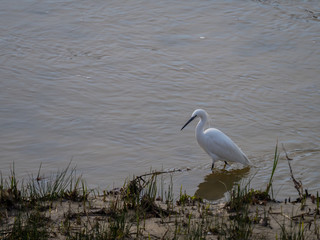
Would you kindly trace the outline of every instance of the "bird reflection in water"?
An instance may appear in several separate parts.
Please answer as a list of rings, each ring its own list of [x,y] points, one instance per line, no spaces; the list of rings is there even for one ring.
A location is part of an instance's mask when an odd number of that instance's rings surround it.
[[[229,171],[217,169],[217,170],[210,174],[205,177],[204,182],[200,183],[196,192],[195,191],[195,196],[197,196],[207,200],[217,200],[222,198],[226,192],[231,190],[235,183],[236,183],[248,175],[250,169],[251,168],[247,167],[242,169],[229,170]]]

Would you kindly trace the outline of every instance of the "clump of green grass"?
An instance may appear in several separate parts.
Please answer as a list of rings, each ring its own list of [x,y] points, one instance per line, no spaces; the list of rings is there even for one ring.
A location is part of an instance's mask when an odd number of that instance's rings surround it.
[[[299,221],[298,228],[295,227],[293,222],[291,220],[289,229],[285,227],[285,224],[280,225],[281,231],[279,240],[302,240],[307,239],[305,235],[305,233],[306,229],[303,221]]]
[[[0,189],[0,207],[11,208],[29,208],[40,201],[52,201],[60,199],[65,199],[75,201],[83,201],[87,199],[89,192],[84,181],[79,177],[76,174],[75,168],[70,169],[70,164],[63,170],[53,174],[49,177],[41,177],[41,164],[36,177],[31,176],[28,182],[24,184],[24,182],[19,183],[15,174],[14,165],[11,171],[11,175],[7,179],[3,179],[1,174]]]
[[[273,198],[273,190],[272,186],[273,178],[275,171],[276,170],[279,159],[280,154],[278,152],[278,144],[277,142],[275,149],[273,164],[272,170],[271,173],[268,184],[267,185],[265,192],[266,195],[270,196],[269,193],[271,189],[272,195]]]
[[[272,200],[269,194],[270,190],[271,190],[273,196],[272,186],[273,178],[278,163],[279,157],[278,148],[276,144],[274,157],[273,162],[273,166],[267,187],[264,191],[251,189],[249,185],[252,179],[248,183],[244,185],[238,184],[234,186],[230,193],[230,200],[226,203],[225,207],[229,212],[234,213],[230,215],[228,223],[221,223],[220,233],[226,237],[226,239],[250,239],[252,235],[253,229],[253,224],[257,222],[257,219],[249,214],[249,206],[256,204],[265,204],[267,202]]]
[[[253,201],[253,199],[257,193],[246,185],[243,187],[239,184],[232,189],[230,196],[230,201],[226,203],[225,208],[230,212],[232,212],[227,222],[222,222],[219,228],[215,227],[219,234],[223,236],[227,239],[248,239],[252,236],[253,226],[253,221],[249,214],[249,206]]]
[[[316,203],[316,207],[317,205],[316,210],[316,214],[319,215],[320,215],[320,200],[319,193],[317,190]]]
[[[22,193],[24,192],[24,188],[23,191],[19,190],[19,183],[15,175],[15,172],[14,165],[13,163],[13,167],[11,170],[11,176],[8,177],[8,180],[3,178],[1,173],[0,192],[0,206],[4,206],[10,208],[14,206],[23,199]]]
[[[250,188],[250,183],[252,179],[245,185],[238,184],[234,186],[230,193],[230,200],[231,201],[227,202],[226,206],[229,211],[239,211],[246,207],[247,204],[258,204],[265,203],[269,201],[272,201],[273,197],[271,197],[269,193],[271,189],[272,195],[273,196],[272,186],[274,174],[278,163],[279,157],[278,149],[278,145],[277,143],[275,150],[273,162],[273,166],[267,186],[265,190],[255,190]]]
[[[124,208],[131,209],[144,214],[144,215],[149,216],[159,217],[168,216],[173,212],[168,209],[164,209],[160,207],[155,203],[156,201],[158,191],[157,186],[157,173],[151,174],[151,176],[147,175],[137,177],[132,180],[127,184],[123,188],[122,194],[122,198],[124,202]],[[144,178],[147,176],[150,178]]]
[[[86,201],[89,193],[83,180],[75,175],[75,168],[70,169],[70,163],[63,171],[59,171],[49,177],[41,177],[41,164],[36,177],[31,176],[28,182],[20,181],[18,179],[15,172],[14,163],[9,177],[5,180],[1,174],[0,189],[0,210],[6,214],[1,214],[0,220],[2,223],[6,223],[0,230],[0,239],[3,234],[5,239],[48,239],[50,234],[50,218],[46,217],[44,212],[51,208],[53,201],[60,200],[82,201]],[[10,211],[16,216],[12,225],[11,225],[6,222],[8,211]]]
[[[177,205],[180,206],[195,206],[195,205],[197,202],[202,203],[203,201],[203,199],[201,197],[193,196],[188,195],[186,192],[182,193],[182,187],[181,185],[180,192],[180,196],[178,200],[176,202]]]
[[[70,231],[70,227],[67,229],[69,232],[66,233],[67,239],[74,240],[83,240],[81,239],[90,240],[102,240],[125,239],[130,239],[130,225],[127,220],[127,215],[125,211],[121,212],[116,212],[106,222],[96,221],[93,226],[87,221],[80,231],[73,231],[75,232]]]
[[[186,230],[186,235],[188,239],[192,239],[196,240],[197,239],[201,240],[202,239],[206,239],[206,237],[208,234],[209,227],[211,223],[212,222],[207,219],[209,218],[202,218],[201,220],[193,221],[192,224],[189,222],[187,232]]]
[[[236,214],[232,215],[229,216],[229,219],[228,223],[224,223],[221,228],[221,232],[226,238],[227,239],[235,239],[233,240],[240,239],[250,239],[252,235],[253,229],[253,224],[249,214],[249,211],[250,210],[246,209],[241,212],[237,212]]]
[[[99,216],[106,217],[105,221],[97,221],[94,226],[88,225],[83,226],[84,231],[78,232],[69,236],[70,239],[113,239],[134,238],[138,239],[143,236],[145,220],[150,217],[163,218],[175,213],[156,204],[158,191],[157,182],[157,172],[136,177],[130,181],[126,182],[120,191],[111,191],[108,193],[104,192],[104,199],[107,193],[115,198],[110,204],[108,208],[99,211]],[[65,223],[67,231],[70,227],[70,225],[66,224]],[[132,229],[136,229],[133,233]],[[70,215],[74,218],[73,214]]]
[[[34,211],[30,213],[22,213],[20,212],[15,219],[11,229],[7,230],[5,235],[6,235],[4,239],[11,240],[23,239],[44,240],[49,238],[50,236],[50,231],[47,224],[48,224],[49,219],[45,217],[45,215],[38,211]]]
[[[27,192],[27,197],[30,201],[45,200],[56,200],[60,198],[68,199],[74,201],[81,201],[86,200],[89,194],[85,183],[82,178],[77,176],[75,167],[70,169],[70,162],[67,167],[63,170],[53,174],[49,177],[41,177],[41,164],[38,171],[37,177],[31,177],[32,180],[28,183],[26,188]],[[81,182],[81,187],[79,186]]]

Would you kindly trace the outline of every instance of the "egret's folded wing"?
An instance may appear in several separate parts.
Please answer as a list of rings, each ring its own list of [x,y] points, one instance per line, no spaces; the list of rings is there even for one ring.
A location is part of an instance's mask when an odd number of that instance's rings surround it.
[[[217,129],[212,128],[208,129],[204,132],[206,140],[204,142],[205,146],[207,149],[207,151],[212,153],[219,157],[221,159],[226,161],[237,162],[241,163],[245,165],[251,165],[251,163],[244,153],[243,152],[229,137],[219,130]]]

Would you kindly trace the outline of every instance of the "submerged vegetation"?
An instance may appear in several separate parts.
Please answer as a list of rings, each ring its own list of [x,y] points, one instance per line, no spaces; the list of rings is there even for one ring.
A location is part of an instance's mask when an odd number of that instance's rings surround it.
[[[300,196],[296,201],[280,203],[274,199],[272,187],[274,174],[279,160],[278,148],[276,147],[271,174],[265,190],[255,190],[250,187],[250,181],[245,184],[237,184],[229,193],[229,200],[223,204],[219,204],[206,201],[196,196],[190,196],[181,189],[180,194],[177,198],[173,196],[172,180],[166,190],[162,181],[157,178],[165,172],[153,172],[136,177],[126,182],[122,188],[99,192],[87,189],[86,185],[81,176],[77,176],[75,168],[71,168],[69,163],[66,169],[46,177],[41,175],[41,165],[36,176],[31,176],[28,182],[18,181],[13,166],[9,177],[5,179],[1,176],[0,183],[0,239],[138,239],[305,239],[320,239],[320,199],[318,191],[315,195],[302,191],[302,183],[294,178],[289,159],[287,156],[291,177]]]

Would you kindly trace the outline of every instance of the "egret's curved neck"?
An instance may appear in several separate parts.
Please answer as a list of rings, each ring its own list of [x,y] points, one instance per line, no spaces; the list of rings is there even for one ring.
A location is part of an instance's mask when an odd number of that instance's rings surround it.
[[[196,136],[197,138],[204,134],[204,128],[207,121],[207,116],[201,116],[200,120],[197,125],[196,130]]]

